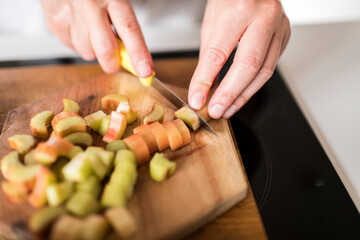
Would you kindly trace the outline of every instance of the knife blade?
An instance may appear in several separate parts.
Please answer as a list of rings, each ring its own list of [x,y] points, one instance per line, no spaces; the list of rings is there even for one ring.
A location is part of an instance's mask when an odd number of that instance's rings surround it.
[[[209,124],[195,111],[184,101],[178,96],[169,88],[156,77],[155,76],[155,72],[153,72],[152,75],[146,78],[139,78],[140,81],[144,86],[149,87],[151,86],[170,101],[175,107],[180,108],[186,106],[199,118],[201,124],[206,130],[215,135],[218,136],[217,134]],[[118,38],[118,43],[120,51],[120,65],[135,76],[138,77],[135,72],[133,68],[131,63],[130,58],[122,42]]]

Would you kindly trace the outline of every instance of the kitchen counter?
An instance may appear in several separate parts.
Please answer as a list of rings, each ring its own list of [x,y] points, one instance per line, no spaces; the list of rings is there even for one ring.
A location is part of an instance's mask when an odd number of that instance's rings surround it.
[[[103,73],[97,64],[87,64],[85,65],[64,65],[33,67],[9,68],[0,68],[0,128],[2,129],[8,111],[23,105],[37,100],[59,91],[65,88]],[[237,204],[230,210],[191,235],[188,239],[265,239],[267,238],[256,204],[249,185],[249,191],[247,197],[241,202]],[[189,83],[184,80],[189,80],[197,62],[197,58],[187,58],[179,59],[167,59],[155,60],[154,64],[159,78],[175,85],[185,87]],[[20,89],[13,86],[23,86]],[[80,67],[83,71],[77,71]],[[65,81],[59,79],[66,79]]]

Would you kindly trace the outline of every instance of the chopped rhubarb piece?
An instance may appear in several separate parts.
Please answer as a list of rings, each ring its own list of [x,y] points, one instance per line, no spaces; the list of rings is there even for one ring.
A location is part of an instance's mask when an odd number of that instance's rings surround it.
[[[103,138],[103,141],[108,143],[115,140],[120,139],[123,135],[125,131],[127,123],[126,116],[126,115],[113,111],[111,115],[111,119],[109,127],[105,134]]]
[[[184,146],[190,143],[191,143],[191,135],[189,130],[185,123],[181,120],[179,119],[177,119],[172,121],[172,123],[176,126],[182,137],[182,145]]]
[[[64,110],[62,111],[66,112],[69,111],[73,112],[80,113],[80,108],[77,102],[73,100],[69,99],[63,99],[62,102],[63,100]]]
[[[119,181],[113,175],[119,174],[123,174],[126,175],[133,185],[135,183],[137,175],[137,172],[136,165],[129,161],[120,161],[115,167],[115,168],[111,176],[110,181],[115,178],[115,181]],[[120,178],[122,178],[121,176]]]
[[[63,173],[65,177],[65,179],[71,181],[76,182],[80,182],[88,178],[92,173],[92,167],[90,162],[88,159],[88,155],[85,153],[78,153],[68,164],[67,163],[63,169]]]
[[[84,119],[86,122],[86,123],[93,131],[98,132],[102,118],[106,116],[106,115],[103,111],[99,110],[101,111],[96,112],[85,117]]]
[[[112,185],[116,185],[119,189],[117,190],[120,191],[126,196],[126,199],[130,199],[131,195],[132,195],[134,183],[136,182],[137,173],[136,170],[134,171],[117,171],[112,174],[110,180],[108,184]]]
[[[187,107],[182,107],[182,108],[176,111],[175,113],[175,117],[180,119],[186,123],[191,129],[195,131],[196,130],[201,126],[201,123],[199,118],[192,110]]]
[[[105,164],[100,157],[96,154],[88,154],[88,160],[91,164],[92,168],[92,170],[99,179],[100,180],[104,179],[109,170],[108,166],[105,165]]]
[[[65,181],[63,182],[50,184],[47,188],[46,190],[47,202],[48,202],[50,206],[58,206],[61,204],[72,194],[73,190],[73,183],[71,182]]]
[[[109,184],[109,183],[105,186],[101,199],[101,205],[106,208],[118,206],[125,206],[127,202],[127,194],[124,190],[124,189],[115,184]]]
[[[132,124],[138,117],[138,112],[136,110],[132,109],[129,103],[130,102],[120,102],[120,104],[118,106],[116,111],[123,114],[127,116],[127,124]]]
[[[197,112],[200,116],[202,118],[206,121],[210,121],[212,119],[209,115],[208,110],[208,106],[206,105],[205,107],[198,111]]]
[[[35,139],[31,136],[26,134],[18,134],[8,138],[9,145],[10,143],[11,148],[16,150],[21,154],[23,154],[27,152],[33,147],[35,143]]]
[[[62,214],[58,219],[54,224],[54,225],[51,230],[50,236],[50,240],[76,240],[80,239],[81,235],[81,232],[83,228],[83,220],[73,216],[65,214]]]
[[[100,124],[98,132],[101,136],[104,136],[108,129],[110,125],[111,118],[110,115],[108,116],[106,116],[102,118]]]
[[[34,135],[35,136],[39,138],[45,138],[49,137],[48,126],[49,126],[51,121],[54,117],[54,113],[51,111],[44,111],[42,112],[37,114],[32,118],[30,122],[30,126],[31,130]]]
[[[22,184],[11,182],[2,182],[2,185],[1,183],[2,190],[9,200],[15,203],[21,203],[26,201],[28,196],[28,188]]]
[[[93,140],[90,134],[86,132],[75,132],[66,136],[64,139],[71,143],[75,145],[85,146],[89,146],[91,145]]]
[[[174,174],[176,166],[176,162],[172,162],[165,158],[162,154],[156,152],[150,162],[150,175],[153,180],[159,182],[163,181],[168,177]]]
[[[100,194],[101,190],[101,186],[99,181],[97,177],[93,176],[90,176],[89,178],[83,181],[76,184],[76,191],[84,192],[92,195],[97,199]]]
[[[51,146],[44,142],[40,143],[39,143],[35,150],[35,151],[33,156],[36,162],[46,165],[49,165],[55,162],[59,154],[59,153],[58,149],[54,146]]]
[[[138,164],[141,164],[149,160],[150,160],[150,153],[147,145],[141,135],[137,134],[134,134],[124,139],[124,141],[127,147],[135,153]]]
[[[164,108],[160,105],[155,103],[151,112],[145,116],[144,120],[144,124],[150,124],[154,122],[156,122],[163,123],[164,115]]]
[[[59,156],[67,156],[74,146],[73,144],[66,140],[62,138],[55,136],[53,137],[51,137],[46,143],[46,144],[55,148],[58,152]]]
[[[168,138],[170,145],[171,150],[173,150],[173,151],[183,146],[182,136],[181,135],[175,124],[169,121],[162,124],[167,132]]]
[[[100,215],[94,215],[96,214],[88,216],[85,220],[84,218],[84,220],[80,238],[82,240],[100,240],[105,239],[107,233],[110,227],[108,223],[104,217]]]
[[[71,197],[66,204],[66,209],[73,214],[80,217],[85,217],[100,210],[100,206],[99,204],[93,195],[83,192],[75,192]]]
[[[133,128],[133,132],[142,136],[148,147],[150,153],[152,153],[156,151],[158,149],[156,139],[150,127],[148,127],[150,126],[145,124],[134,129]]]
[[[78,146],[74,146],[67,155],[66,157],[70,159],[72,159],[74,157],[78,154],[83,152],[82,148]]]
[[[64,111],[62,112],[61,112],[54,117],[51,122],[52,127],[54,128],[57,123],[62,120],[68,117],[76,116],[80,117],[78,113],[70,111]]]
[[[38,235],[42,235],[41,234],[46,232],[46,231],[55,220],[60,216],[65,213],[65,210],[61,207],[47,207],[40,209],[33,214],[29,220],[28,224],[30,231]]]
[[[137,230],[137,226],[134,218],[130,212],[124,207],[119,206],[119,207],[109,209],[105,212],[105,216],[116,233],[121,239],[126,239],[131,237],[135,235]]]
[[[126,149],[126,145],[125,144],[122,140],[118,139],[120,140],[116,140],[111,142],[106,145],[105,149],[109,151],[111,151],[115,153],[120,150],[125,149]]]
[[[33,156],[35,151],[35,149],[32,149],[32,150],[25,154],[24,159],[24,164],[26,165],[30,165],[37,164],[37,163]]]
[[[56,123],[53,127],[53,129],[55,132],[56,136],[60,137],[64,137],[74,132],[86,132],[86,125],[87,127],[85,120],[79,116],[69,116],[65,118],[64,118]]]
[[[63,175],[63,170],[64,166],[70,161],[65,157],[59,157],[56,161],[51,167],[51,171],[53,171],[56,176],[58,180],[62,181],[65,180],[64,173]]]
[[[158,151],[162,151],[170,146],[169,140],[167,134],[167,133],[163,125],[158,122],[155,122],[149,125],[156,140]]]
[[[9,171],[10,166],[15,165],[21,166],[21,164],[19,158],[19,154],[17,151],[13,151],[3,157],[1,161],[1,171],[3,176],[7,179],[8,179]]]
[[[113,152],[102,149],[104,148],[98,147],[89,147],[86,149],[86,153],[89,154],[95,154],[99,156],[105,165],[109,168],[111,168],[114,160],[114,156],[115,154]]]
[[[34,189],[28,199],[30,203],[33,207],[40,207],[44,206],[47,202],[46,194],[46,190],[49,185],[56,182],[56,177],[54,173],[46,167],[45,166],[41,166],[37,171],[36,173],[36,177]]]
[[[103,108],[105,109],[116,110],[118,106],[121,102],[129,102],[128,97],[125,96],[121,94],[110,94],[105,96],[101,99],[102,107]]]
[[[136,157],[133,151],[125,149],[120,149],[122,150],[117,151],[115,158],[115,165],[116,165],[120,162],[124,161],[128,161],[130,162],[136,167],[137,164]]]

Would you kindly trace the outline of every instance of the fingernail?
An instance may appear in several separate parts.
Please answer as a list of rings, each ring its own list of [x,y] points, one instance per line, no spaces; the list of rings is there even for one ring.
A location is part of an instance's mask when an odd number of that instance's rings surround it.
[[[228,110],[227,110],[223,116],[223,117],[228,119],[229,118],[233,115],[238,111],[238,107],[235,105],[231,105]]]
[[[216,119],[220,118],[223,114],[225,110],[225,107],[224,106],[220,104],[218,104],[214,105],[210,110],[209,113],[212,118]]]
[[[143,78],[150,76],[152,73],[152,68],[150,64],[147,60],[143,60],[138,63],[138,77],[145,77]]]
[[[204,100],[205,99],[203,94],[200,92],[196,92],[192,95],[190,103],[191,107],[197,110],[198,110],[202,107]]]

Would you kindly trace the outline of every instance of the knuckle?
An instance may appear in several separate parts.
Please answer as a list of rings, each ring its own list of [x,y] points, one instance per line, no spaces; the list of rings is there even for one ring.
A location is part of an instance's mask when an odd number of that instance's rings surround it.
[[[207,49],[207,51],[206,56],[208,61],[213,65],[222,67],[225,63],[227,59],[227,57],[225,53],[221,49],[214,47]]]
[[[131,17],[132,18],[127,18],[122,21],[121,25],[123,29],[124,32],[128,33],[132,33],[141,31],[140,29],[140,25],[138,23],[136,19]]]
[[[280,2],[281,1],[276,0],[272,0],[268,2],[267,9],[269,12],[275,15],[277,15],[281,13],[282,11],[282,6]]]
[[[198,79],[196,83],[198,85],[200,85],[206,88],[207,88],[211,87],[213,82],[209,79],[205,79],[201,78],[202,79]]]
[[[98,45],[97,54],[99,58],[106,58],[106,59],[114,56],[114,53],[116,49],[116,47],[115,45],[110,43],[110,42],[103,41]]]
[[[276,67],[276,65],[265,65],[261,68],[260,72],[264,77],[266,80],[266,82],[269,78],[270,79],[274,72]]]
[[[252,56],[247,56],[249,57],[245,57],[243,61],[241,61],[240,66],[246,71],[251,74],[253,74],[257,73],[261,66],[262,62],[256,57]]]
[[[222,98],[227,102],[231,103],[232,102],[237,98],[237,94],[235,94],[232,90],[224,89],[221,94],[221,98]]]

